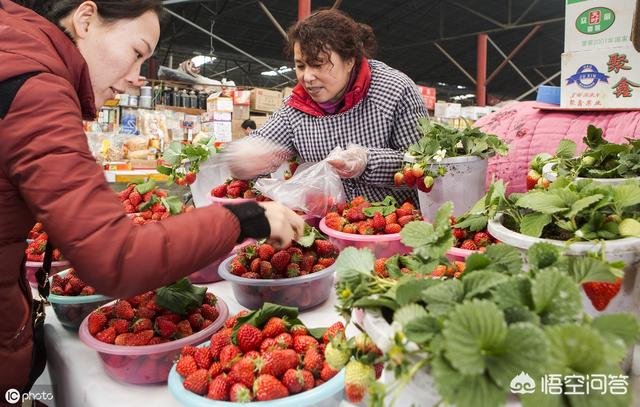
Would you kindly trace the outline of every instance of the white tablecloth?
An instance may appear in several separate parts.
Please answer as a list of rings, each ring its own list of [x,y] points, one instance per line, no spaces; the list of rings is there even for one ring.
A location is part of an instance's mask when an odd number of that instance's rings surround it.
[[[149,407],[175,406],[180,405],[172,396],[166,384],[154,385],[132,385],[119,382],[108,376],[97,353],[83,344],[78,338],[77,334],[62,327],[53,310],[48,308],[45,327],[48,356],[48,368],[51,380],[55,390],[55,403],[57,407],[130,406],[151,406]],[[333,290],[331,296],[324,304],[300,314],[300,319],[309,327],[328,326],[340,319],[334,308],[336,298]],[[230,316],[245,308],[239,305],[235,300],[230,283],[225,281],[208,285],[210,291],[225,301],[229,308]],[[357,331],[352,324],[348,327],[347,336],[355,335]]]

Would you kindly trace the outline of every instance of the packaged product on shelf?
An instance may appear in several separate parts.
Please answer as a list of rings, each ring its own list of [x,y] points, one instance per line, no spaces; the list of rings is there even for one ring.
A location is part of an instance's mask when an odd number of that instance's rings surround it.
[[[232,98],[219,96],[216,94],[211,94],[207,100],[207,111],[233,112],[233,102]]]
[[[123,109],[120,130],[121,133],[130,134],[136,134],[137,130],[137,111],[133,109]]]

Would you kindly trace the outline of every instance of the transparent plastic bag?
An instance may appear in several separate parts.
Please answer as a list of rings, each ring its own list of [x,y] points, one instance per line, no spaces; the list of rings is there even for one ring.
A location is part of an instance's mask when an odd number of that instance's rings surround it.
[[[331,208],[339,203],[345,202],[346,196],[341,179],[333,167],[326,160],[313,164],[307,163],[300,165],[293,177],[288,180],[265,178],[259,179],[255,184],[255,188],[264,195],[292,209],[300,209],[310,216],[323,217]],[[331,154],[342,149],[338,146]]]
[[[208,160],[200,164],[200,170],[194,183],[190,187],[193,196],[194,204],[197,208],[211,205],[212,204],[210,192],[214,188],[226,182],[226,181],[230,176],[230,172],[228,166],[220,161],[217,154],[212,154]]]

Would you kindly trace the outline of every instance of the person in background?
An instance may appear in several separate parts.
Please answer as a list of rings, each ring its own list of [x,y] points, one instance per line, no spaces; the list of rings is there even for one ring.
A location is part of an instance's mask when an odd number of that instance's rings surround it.
[[[298,83],[282,108],[275,112],[267,122],[247,138],[231,144],[224,153],[233,173],[240,178],[251,178],[256,175],[271,172],[291,156],[299,155],[304,162],[318,162],[327,158],[336,145],[345,150],[330,157],[328,161],[341,177],[348,199],[361,195],[372,201],[381,200],[388,195],[394,196],[401,202],[408,199],[418,202],[415,193],[407,188],[394,188],[393,175],[401,167],[404,150],[421,138],[417,126],[418,118],[428,115],[425,105],[413,81],[404,74],[372,58],[376,45],[375,37],[371,27],[358,23],[341,11],[333,9],[315,12],[289,29],[287,49],[294,62]]]
[[[246,121],[245,119],[241,125],[241,127],[244,131],[246,136],[247,136],[257,128],[255,121],[248,119]]]
[[[8,0],[0,0],[0,136],[0,272],[0,394],[11,388],[26,393],[43,370],[43,327],[32,314],[32,296],[22,264],[26,247],[25,238],[37,219],[42,222],[52,243],[61,250],[74,266],[79,277],[102,294],[118,298],[127,297],[174,282],[228,254],[237,243],[247,238],[271,238],[285,245],[303,232],[303,219],[278,203],[250,203],[227,208],[210,206],[144,226],[135,225],[125,214],[115,192],[110,188],[89,149],[81,120],[95,120],[97,106],[138,82],[141,64],[154,53],[160,34],[161,0],[27,0],[22,2],[32,10]]]

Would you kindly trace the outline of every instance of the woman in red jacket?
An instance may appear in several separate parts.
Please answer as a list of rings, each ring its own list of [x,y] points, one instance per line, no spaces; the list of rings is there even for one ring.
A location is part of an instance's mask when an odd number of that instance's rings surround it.
[[[125,215],[115,194],[108,186],[88,147],[81,121],[95,119],[96,107],[138,81],[141,64],[153,53],[160,34],[159,16],[162,11],[160,0],[36,0],[33,8],[47,18],[7,0],[0,0],[0,326],[0,395],[10,388],[27,391],[40,372],[30,367],[33,360],[43,360],[33,340],[42,334],[39,326],[33,329],[31,293],[21,266],[27,233],[37,219],[44,224],[51,240],[73,264],[81,278],[105,295],[126,297],[173,282],[227,254],[237,242],[249,237],[259,238],[270,237],[285,244],[302,232],[303,222],[296,214],[276,203],[242,205],[231,208],[208,207],[142,227],[134,225]]]

